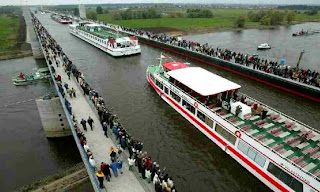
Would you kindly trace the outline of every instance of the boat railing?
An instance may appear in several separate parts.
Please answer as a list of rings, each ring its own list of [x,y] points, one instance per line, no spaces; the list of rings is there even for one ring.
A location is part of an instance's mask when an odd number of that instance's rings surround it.
[[[319,134],[320,134],[320,131],[308,125],[293,118],[288,116],[285,114],[275,109],[260,102],[242,93],[240,94],[246,97],[246,98],[255,102],[256,103],[257,103],[265,108],[270,110],[274,112],[279,114],[281,116],[285,117],[287,119],[300,125]]]
[[[213,112],[209,107],[205,105],[201,102],[180,88],[168,81],[170,85],[182,92],[194,100],[199,104],[201,105],[221,118],[229,123],[233,126],[237,128],[243,133],[252,139],[256,141],[266,148],[273,152],[279,156],[283,159],[295,166],[302,171],[306,173],[312,177],[317,180],[319,180],[319,178],[314,175],[310,172],[304,169],[296,163],[285,157],[284,157],[278,152],[274,150],[270,147],[259,140],[248,134],[244,131],[240,129],[240,127],[236,125],[227,119],[224,118],[216,112]],[[246,95],[241,93],[241,95],[243,95],[252,100],[280,114],[281,115],[282,115],[289,119],[293,119],[286,115],[264,104]],[[302,125],[306,125],[304,124],[296,120],[296,122]],[[155,71],[156,73],[161,75],[159,71]],[[310,128],[314,130],[314,128],[312,128],[309,126],[307,124],[306,127],[310,127]],[[152,66],[148,66],[148,68],[153,66],[155,65],[150,65]]]

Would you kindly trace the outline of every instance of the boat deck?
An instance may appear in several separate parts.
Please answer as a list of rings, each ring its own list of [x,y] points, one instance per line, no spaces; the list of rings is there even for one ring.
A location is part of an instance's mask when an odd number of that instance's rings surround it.
[[[109,37],[118,38],[125,37],[119,33],[120,34],[117,34],[111,31],[104,28],[101,28],[101,31],[96,31],[92,32],[85,29],[85,27],[80,27],[80,29],[87,32],[97,36],[104,39],[108,39]]]
[[[298,167],[303,171],[320,179],[320,132],[281,113],[247,96],[245,103],[252,108],[253,113],[246,115],[244,119],[242,119],[220,107],[212,108],[211,109],[203,103],[199,101],[198,102],[239,129],[260,143],[279,155],[284,159]],[[262,119],[261,115],[254,115],[254,107],[257,103],[268,111],[266,118]],[[152,73],[158,71],[162,71],[162,68],[158,66],[152,66],[147,69]],[[307,132],[308,134],[306,141],[302,141],[302,135],[306,134]],[[164,73],[160,73],[161,76],[168,80],[168,77]],[[196,99],[198,97],[192,97]],[[182,90],[176,86],[178,89]]]

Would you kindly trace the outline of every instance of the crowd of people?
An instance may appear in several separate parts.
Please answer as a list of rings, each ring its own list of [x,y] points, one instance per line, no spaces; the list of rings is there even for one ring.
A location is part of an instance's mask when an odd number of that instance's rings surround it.
[[[258,70],[273,74],[285,78],[289,78],[293,80],[301,82],[313,86],[320,87],[320,75],[318,71],[303,68],[299,69],[286,65],[267,59],[262,59],[257,55],[253,55],[245,54],[226,49],[215,48],[207,43],[203,44],[193,41],[189,41],[176,37],[172,37],[168,35],[164,34],[158,34],[148,31],[136,29],[133,29],[121,26],[107,24],[112,28],[139,36],[142,36],[147,38],[153,40],[168,44],[186,49],[192,51],[204,54],[211,57],[216,57],[228,61],[252,67],[254,70]]]
[[[165,168],[161,170],[158,163],[152,161],[151,158],[145,150],[143,150],[143,143],[137,140],[133,139],[123,127],[119,121],[116,115],[113,115],[110,110],[107,109],[103,97],[87,83],[83,74],[77,68],[62,50],[62,49],[36,18],[32,15],[32,20],[39,38],[46,54],[45,57],[49,64],[52,72],[55,76],[55,80],[57,84],[59,92],[65,101],[65,105],[70,115],[72,115],[73,124],[81,145],[87,156],[89,164],[94,169],[101,188],[105,188],[103,182],[105,178],[109,183],[112,176],[111,171],[116,179],[119,174],[123,174],[123,156],[125,150],[127,150],[129,155],[128,159],[129,169],[132,172],[135,165],[141,177],[149,183],[153,182],[156,192],[176,192],[175,186],[172,178],[165,172]],[[87,96],[94,106],[97,112],[105,136],[108,138],[109,136],[108,132],[112,132],[114,138],[116,142],[116,147],[111,147],[108,152],[110,156],[110,164],[103,162],[98,167],[89,146],[84,133],[80,129],[77,119],[72,113],[72,108],[70,103],[65,95],[65,92],[69,93],[69,100],[76,96],[76,92],[73,86],[70,90],[68,83],[64,82],[60,75],[55,75],[56,70],[53,64],[55,63],[58,68],[61,64],[69,79],[70,80],[72,74],[82,89],[85,96]],[[97,123],[89,116],[86,121],[83,117],[80,122],[84,131],[87,131],[87,123],[93,131],[93,124]],[[59,63],[61,59],[63,63]]]

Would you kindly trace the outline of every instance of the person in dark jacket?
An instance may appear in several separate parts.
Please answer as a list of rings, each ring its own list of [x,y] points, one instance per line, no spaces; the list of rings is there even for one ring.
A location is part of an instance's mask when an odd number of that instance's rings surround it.
[[[104,133],[104,134],[108,139],[107,128],[108,130],[107,123],[106,122],[103,122],[102,126]]]
[[[104,167],[103,172],[105,176],[106,180],[110,182],[111,174],[110,169],[110,165],[108,164],[104,164]]]
[[[89,116],[88,120],[87,121],[91,128],[92,131],[93,129],[93,123],[94,123],[93,119]]]
[[[103,188],[104,188],[103,182],[104,178],[104,174],[100,171],[99,170],[96,174],[97,177],[100,185],[101,190]]]
[[[125,136],[122,136],[120,140],[121,148],[126,149],[126,140]]]
[[[86,122],[86,120],[82,119],[80,123],[82,124],[84,130],[87,131]]]

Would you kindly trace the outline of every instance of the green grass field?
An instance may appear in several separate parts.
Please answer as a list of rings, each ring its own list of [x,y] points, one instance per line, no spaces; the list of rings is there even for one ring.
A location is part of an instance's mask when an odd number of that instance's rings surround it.
[[[4,52],[12,50],[12,48],[16,41],[18,34],[18,26],[19,28],[18,18],[15,18],[9,17],[5,15],[0,15],[0,52]]]
[[[234,24],[236,19],[240,16],[246,16],[249,11],[256,11],[258,10],[235,9],[211,9],[214,15],[214,18],[170,18],[148,19],[144,19],[122,20],[116,20],[112,19],[112,14],[104,14],[98,15],[98,20],[106,22],[125,26],[133,28],[173,28],[186,31],[189,30],[203,30],[203,31],[215,29],[227,29],[234,28]],[[303,14],[296,14],[295,22],[316,21],[320,21],[320,14],[310,16]],[[245,26],[247,28],[261,28],[266,27],[257,22],[252,22],[247,19]],[[187,10],[172,10],[166,12],[168,13],[171,11],[185,11]]]
[[[319,13],[315,15],[309,15],[301,13],[302,14],[296,14],[295,20],[299,22],[315,21],[320,21],[320,13]]]

